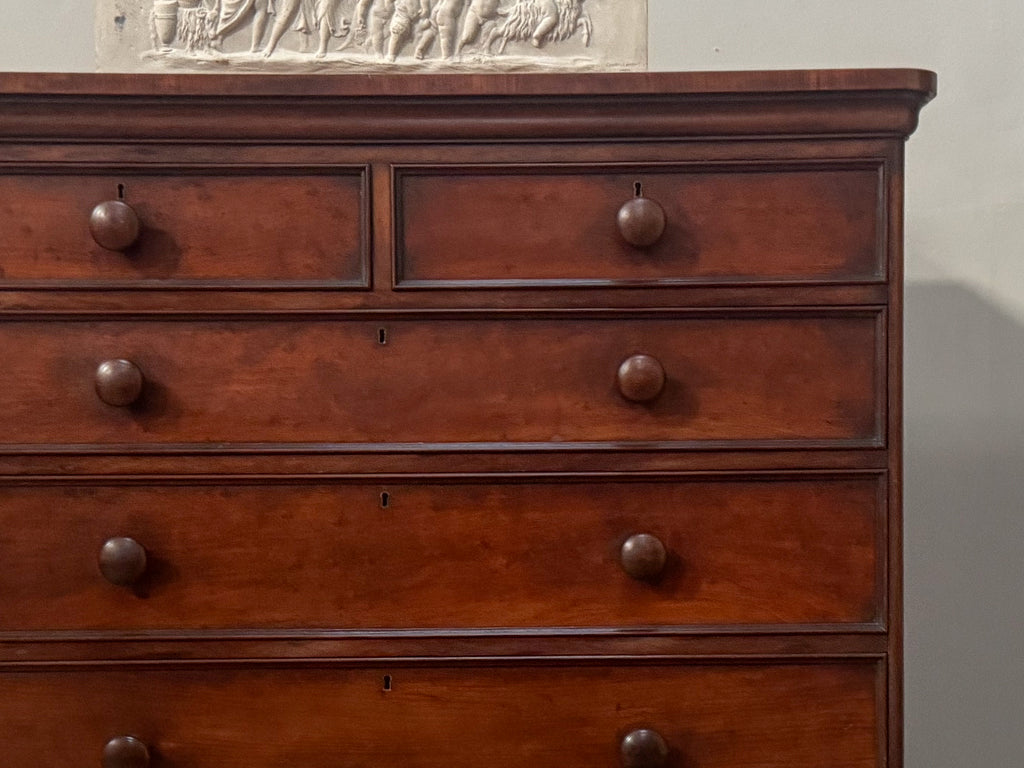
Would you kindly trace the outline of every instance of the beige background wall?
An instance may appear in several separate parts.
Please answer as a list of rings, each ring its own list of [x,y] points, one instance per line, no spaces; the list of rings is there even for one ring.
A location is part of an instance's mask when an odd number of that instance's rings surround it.
[[[911,66],[935,69],[940,75],[940,97],[924,111],[920,128],[908,146],[907,224],[906,398],[907,768],[1018,768],[1024,761],[1024,262],[1024,4],[1017,0],[929,0],[715,0],[650,0],[650,60],[652,70]],[[0,37],[0,70],[89,70],[92,66],[92,0],[5,0]]]

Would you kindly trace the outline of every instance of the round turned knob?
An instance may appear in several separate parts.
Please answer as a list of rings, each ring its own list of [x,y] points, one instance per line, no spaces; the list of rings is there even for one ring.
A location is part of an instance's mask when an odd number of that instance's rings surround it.
[[[654,245],[663,235],[666,225],[666,214],[661,205],[649,198],[640,196],[630,199],[619,210],[617,217],[618,228],[622,236],[629,244],[639,248],[644,248]]]
[[[99,203],[92,211],[89,224],[92,237],[99,246],[114,251],[125,251],[135,243],[140,233],[140,221],[134,209],[118,199]]]
[[[623,768],[663,768],[667,763],[669,751],[668,746],[662,736],[655,731],[647,729],[639,729],[628,734],[621,742],[620,752]]]
[[[142,392],[144,381],[143,375],[139,367],[130,361],[122,359],[104,361],[98,366],[95,377],[95,386],[97,394],[102,401],[113,406],[123,407],[131,405],[138,400]]]
[[[667,554],[664,544],[655,536],[648,534],[636,534],[628,538],[621,547],[620,559],[622,567],[628,575],[637,580],[653,580],[662,574],[667,560]]]
[[[103,750],[102,763],[103,768],[147,768],[150,764],[150,754],[146,745],[137,738],[130,736],[122,736],[111,739],[105,746]]]
[[[119,537],[107,540],[99,552],[99,566],[102,574],[107,581],[118,586],[129,586],[139,581],[147,569],[147,555],[144,547],[131,538]]]
[[[628,358],[619,367],[617,376],[619,389],[623,397],[633,402],[645,402],[655,399],[663,390],[666,378],[664,369],[658,360],[648,355],[638,354]]]

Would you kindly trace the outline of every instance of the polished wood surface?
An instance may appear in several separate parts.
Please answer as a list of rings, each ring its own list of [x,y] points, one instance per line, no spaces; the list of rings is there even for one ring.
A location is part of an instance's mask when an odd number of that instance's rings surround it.
[[[666,219],[665,210],[658,202],[642,196],[642,182],[635,182],[637,196],[623,204],[617,213],[616,222],[623,239],[629,244],[638,248],[644,248],[654,245],[664,234]]]
[[[105,579],[116,586],[130,586],[139,582],[145,574],[148,564],[147,554],[145,548],[133,539],[126,537],[116,537],[106,540],[101,548],[98,560],[100,571]]]
[[[296,485],[38,486],[0,488],[0,529],[22,531],[18,540],[0,539],[0,592],[5,596],[0,630],[234,628],[565,627],[871,623],[881,611],[879,527],[883,518],[877,476],[846,479],[786,479],[656,482],[473,483]],[[666,551],[663,571],[652,581],[636,580],[623,567],[623,545],[637,534],[656,535]],[[130,572],[135,589],[112,588],[96,565],[96,552],[111,539],[128,538],[136,544],[119,543],[118,573]],[[139,560],[147,564],[145,575],[135,575]]]
[[[151,756],[148,747],[140,740],[131,736],[122,736],[111,739],[104,747],[102,757],[102,768],[147,768],[151,763]]]
[[[863,163],[849,167],[792,167],[769,163],[675,169],[641,165],[633,168],[590,166],[553,169],[549,166],[448,167],[397,169],[395,182],[398,213],[397,251],[399,286],[447,285],[472,287],[500,281],[544,282],[550,284],[627,280],[652,285],[662,282],[737,281],[858,281],[883,279],[884,249],[880,246],[882,182],[877,166]],[[639,190],[644,196],[627,201]]]
[[[142,395],[145,384],[145,379],[144,375],[138,366],[130,360],[114,359],[101,362],[95,371],[94,382],[96,394],[105,404],[117,407],[125,407],[130,406],[137,402]]]
[[[916,128],[918,109],[935,95],[935,73],[918,70],[818,70],[812,71],[597,74],[523,74],[408,76],[371,75],[305,78],[284,76],[62,75],[10,74],[0,80],[0,137],[69,137],[97,139],[264,140],[364,141],[368,143],[537,137],[582,140],[732,136],[885,136],[902,139]],[[216,97],[216,110],[208,104],[196,109],[197,97]]]
[[[72,174],[49,165],[30,167],[32,171],[0,174],[0,231],[7,233],[0,287],[6,281],[71,281],[78,284],[127,285],[140,280],[213,286],[229,278],[254,284],[301,283],[358,287],[365,285],[367,234],[364,168],[267,169],[169,166],[162,174],[146,173],[127,163],[123,171],[107,168],[78,170]]]
[[[589,98],[635,94],[664,97],[673,95],[706,97],[721,94],[751,94],[766,97],[788,94],[841,93],[851,100],[863,95],[905,93],[925,102],[935,96],[937,76],[931,71],[907,68],[845,69],[620,73],[538,74],[392,75],[369,73],[311,78],[303,75],[238,76],[211,74],[200,75],[40,73],[5,73],[0,76],[0,95],[20,95],[137,96],[213,96],[223,100],[245,96],[338,96],[442,96],[479,97],[573,95]]]
[[[135,244],[140,234],[141,225],[137,212],[130,206],[120,200],[100,202],[94,207],[89,220],[89,230],[96,244],[105,249],[116,251],[125,251]]]
[[[6,444],[329,443],[511,443],[631,442],[820,441],[836,447],[869,447],[879,442],[884,401],[878,378],[884,374],[878,312],[867,310],[675,319],[355,321],[324,320],[0,322],[0,344],[12,354],[5,362],[7,385],[0,390],[0,410],[8,416],[0,440]],[[131,408],[111,409],[94,391],[93,370],[108,357],[128,360],[145,375],[139,400],[115,399]],[[634,355],[652,356],[665,371],[663,391],[649,364],[621,367]]]
[[[9,765],[34,766],[44,743],[47,767],[74,768],[95,763],[111,734],[130,734],[148,747],[156,765],[189,768],[257,768],[401,765],[413,768],[473,768],[488,765],[516,768],[585,768],[620,765],[623,738],[640,729],[656,730],[668,747],[667,767],[680,768],[696,765],[729,768],[821,768],[880,768],[876,664],[855,661],[850,663],[663,666],[627,665],[462,667],[339,669],[140,671],[122,670],[52,673],[0,673],[0,721],[5,729],[5,756]]]
[[[669,556],[664,544],[658,537],[647,533],[632,534],[623,544],[620,550],[620,561],[624,571],[634,579],[652,582],[659,580],[665,575],[665,569]]]
[[[631,356],[622,362],[617,371],[617,383],[620,392],[625,399],[632,402],[649,402],[658,398],[664,390],[666,382],[666,374],[664,368],[658,359],[645,353]]]
[[[795,72],[388,76],[0,75],[0,350],[0,740],[5,768],[243,768],[302,766],[737,768],[900,768],[902,761],[901,329],[903,145],[935,88],[935,75],[917,69]]]
[[[670,755],[670,748],[661,735],[656,731],[649,729],[638,729],[629,733],[623,738],[620,748],[622,764],[623,768],[662,768],[667,765]]]

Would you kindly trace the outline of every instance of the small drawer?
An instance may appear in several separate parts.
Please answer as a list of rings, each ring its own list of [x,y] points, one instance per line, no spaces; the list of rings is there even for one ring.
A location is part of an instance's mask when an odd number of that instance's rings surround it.
[[[399,444],[421,450],[473,447],[491,450],[592,447],[642,443],[654,448],[877,447],[881,440],[884,371],[881,314],[873,310],[763,314],[742,314],[680,319],[540,319],[397,321],[266,320],[12,321],[0,323],[0,346],[7,351],[0,386],[1,444],[217,444],[225,451],[233,444],[357,444],[372,451]]]
[[[0,631],[279,628],[397,629],[550,628],[694,627],[755,625],[866,624],[878,621],[884,595],[884,552],[879,544],[884,526],[881,478],[868,475],[834,479],[682,480],[670,482],[587,481],[547,483],[332,485],[49,485],[0,487],[0,528],[11,535],[0,539],[0,593],[3,597]]]
[[[684,284],[880,282],[885,278],[884,176],[878,163],[807,165],[761,164],[756,165],[563,167],[535,166],[397,167],[394,172],[396,219],[396,286],[408,288],[585,287],[654,287]]]
[[[365,167],[204,169],[183,166],[144,172],[138,170],[72,173],[62,171],[0,174],[0,232],[4,233],[0,287],[236,288],[363,288],[369,286],[369,222],[368,172]]]
[[[868,662],[767,665],[727,665],[658,666],[640,662],[633,665],[437,667],[396,666],[381,669],[285,668],[145,670],[10,671],[0,673],[0,704],[5,766],[61,768],[141,766],[187,768],[336,768],[340,766],[406,766],[410,768],[595,768],[691,768],[763,768],[770,765],[791,768],[875,768],[880,765],[880,665]]]

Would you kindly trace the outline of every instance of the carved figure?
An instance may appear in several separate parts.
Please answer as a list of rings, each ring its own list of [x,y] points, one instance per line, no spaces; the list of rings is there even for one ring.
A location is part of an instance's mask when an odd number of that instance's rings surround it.
[[[439,39],[442,58],[448,59],[452,57],[456,51],[459,21],[465,6],[465,0],[439,0],[434,9],[431,19],[432,23],[430,29],[425,32],[422,46],[424,51],[428,50],[435,34]]]
[[[274,0],[220,0],[217,15],[217,21],[214,33],[214,39],[218,43],[236,31],[247,21],[251,18],[253,22],[251,52],[258,52],[261,48],[269,17],[275,14]]]
[[[336,50],[342,51],[354,42],[365,50],[345,58],[346,65],[368,54],[393,62],[411,53],[417,59],[434,58],[450,60],[472,45],[478,57],[503,56],[510,43],[527,43],[537,48],[579,35],[589,47],[594,27],[582,0],[153,0],[149,20],[154,49],[165,55],[181,51],[194,55],[221,50],[225,39],[252,24],[250,53],[262,53],[264,58],[272,56],[288,31],[300,32],[300,52],[311,50],[308,44],[316,38],[315,57],[326,57],[331,38],[347,38]],[[516,44],[515,51],[520,55],[530,47]],[[436,40],[439,44],[439,53],[430,53]],[[264,48],[264,38],[269,28],[269,37]]]
[[[369,25],[367,45],[370,51],[382,58],[385,54],[385,40],[389,34],[391,21],[396,9],[396,0],[373,0],[369,10]]]
[[[280,0],[268,43],[264,51],[264,57],[269,58],[273,53],[281,39],[298,14],[302,0]]]
[[[368,26],[368,17],[371,6],[374,4],[374,0],[357,0],[353,15],[353,23],[354,27],[353,36],[354,40],[360,45],[364,43],[366,39]]]
[[[437,0],[430,16],[430,23],[424,26],[420,34],[420,41],[416,48],[416,58],[424,58],[437,37],[441,38],[441,58],[452,58],[456,51],[456,45],[459,35],[459,21],[466,6],[466,0]]]
[[[315,0],[309,9],[312,13],[312,18],[308,13],[303,15],[305,28],[299,30],[311,35],[314,29],[318,32],[319,40],[316,57],[325,58],[328,46],[332,37],[340,38],[348,34],[350,29],[348,21],[342,18],[341,13],[342,0]]]
[[[296,30],[308,35],[318,30],[320,41],[317,53],[318,58],[325,56],[331,35],[341,37],[347,32],[347,23],[340,19],[339,12],[341,0],[276,0],[278,9],[268,44],[264,52],[264,57],[270,57],[283,36],[294,22]]]
[[[457,50],[459,52],[467,45],[475,41],[486,24],[495,20],[498,16],[503,14],[500,8],[500,0],[471,0],[470,6],[465,20],[464,20]]]
[[[389,61],[395,61],[410,32],[425,32],[430,26],[431,7],[430,0],[396,0],[395,7],[389,27],[390,36],[387,57]],[[416,52],[417,58],[423,58],[423,52],[418,45]]]
[[[485,46],[485,50],[490,50],[493,43],[498,42],[497,54],[502,54],[510,41],[529,41],[534,47],[539,48],[549,41],[561,41],[571,38],[578,30],[582,32],[584,43],[589,46],[592,35],[592,21],[582,6],[584,0],[516,0],[502,25],[493,30]]]

